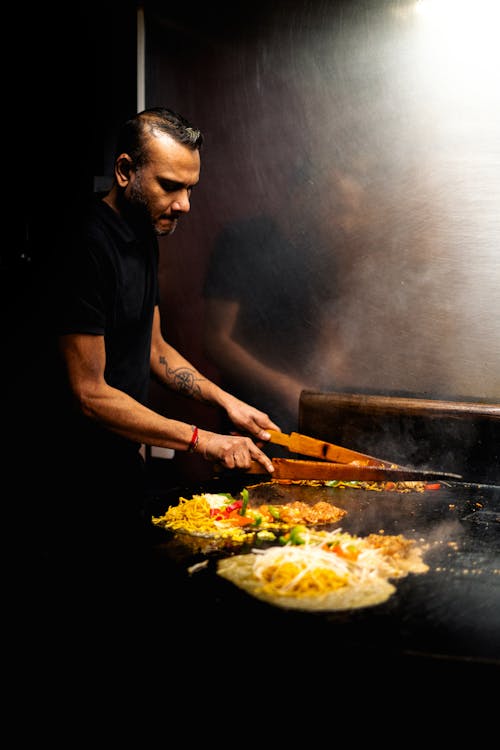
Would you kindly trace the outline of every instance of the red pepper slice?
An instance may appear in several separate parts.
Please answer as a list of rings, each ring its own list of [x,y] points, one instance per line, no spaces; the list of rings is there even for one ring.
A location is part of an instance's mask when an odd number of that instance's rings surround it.
[[[242,500],[236,500],[224,508],[224,511],[226,515],[237,509],[239,510],[242,506],[243,502]]]
[[[253,518],[246,516],[241,516],[237,508],[231,514],[226,517],[229,521],[236,526],[245,526],[253,524]]]

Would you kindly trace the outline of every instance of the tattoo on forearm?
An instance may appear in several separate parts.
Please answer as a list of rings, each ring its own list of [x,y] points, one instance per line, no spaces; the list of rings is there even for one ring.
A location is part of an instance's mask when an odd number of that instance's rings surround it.
[[[183,395],[196,398],[201,401],[205,401],[201,392],[200,383],[206,380],[193,370],[185,367],[175,370],[169,367],[166,358],[160,355],[160,364],[165,365],[165,375],[167,380],[172,383],[174,389]]]

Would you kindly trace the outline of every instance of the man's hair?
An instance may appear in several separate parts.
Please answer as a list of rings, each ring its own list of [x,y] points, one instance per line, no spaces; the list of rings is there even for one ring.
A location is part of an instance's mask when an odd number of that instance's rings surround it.
[[[126,152],[132,159],[136,166],[141,166],[148,161],[147,145],[150,139],[161,134],[167,134],[179,143],[184,145],[193,150],[200,150],[203,143],[203,136],[200,130],[191,125],[186,118],[174,111],[163,107],[153,107],[138,113],[124,123],[119,133],[115,158]]]

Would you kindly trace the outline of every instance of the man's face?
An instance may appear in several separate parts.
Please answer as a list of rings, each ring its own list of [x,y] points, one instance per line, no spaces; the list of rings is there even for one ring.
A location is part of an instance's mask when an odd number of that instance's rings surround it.
[[[132,205],[143,208],[147,214],[156,234],[160,236],[172,234],[175,230],[179,216],[190,211],[190,197],[192,189],[198,182],[200,170],[200,155],[198,150],[193,151],[175,141],[167,135],[152,138],[148,144],[149,158],[147,164],[137,169],[131,168],[129,183],[125,190],[125,197]]]

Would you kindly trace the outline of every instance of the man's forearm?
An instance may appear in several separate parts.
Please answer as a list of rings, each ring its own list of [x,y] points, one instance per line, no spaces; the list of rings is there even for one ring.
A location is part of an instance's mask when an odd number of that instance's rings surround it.
[[[212,405],[224,406],[225,399],[227,395],[222,389],[203,375],[188,361],[173,348],[168,346],[159,351],[152,353],[151,362],[151,370],[157,381],[176,392],[188,398],[192,398],[198,401]]]

